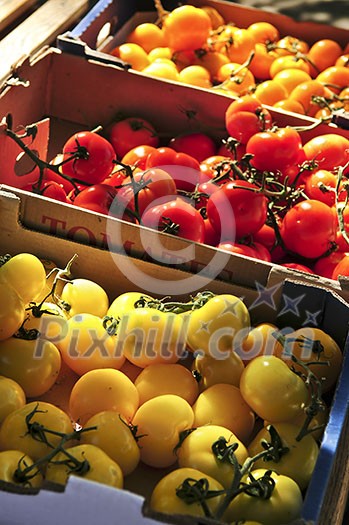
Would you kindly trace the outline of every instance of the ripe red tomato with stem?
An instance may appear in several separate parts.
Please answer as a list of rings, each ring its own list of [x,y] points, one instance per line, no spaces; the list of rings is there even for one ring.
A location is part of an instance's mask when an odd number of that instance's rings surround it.
[[[199,211],[194,208],[191,204],[182,198],[177,198],[170,201],[161,202],[147,208],[143,214],[140,222],[144,226],[191,240],[196,242],[203,243],[205,235],[205,229],[204,220]]]
[[[332,248],[335,242],[337,226],[337,218],[334,209],[322,202],[312,199],[308,199],[297,203],[290,209],[286,213],[282,221],[280,229],[280,234],[286,249],[299,255],[306,258],[314,259],[322,256]]]
[[[221,243],[225,240],[238,240],[248,235],[252,235],[259,230],[266,221],[267,217],[267,208],[268,200],[266,196],[261,193],[258,187],[254,184],[244,180],[233,180],[222,185],[219,190],[212,194],[209,198],[207,204],[207,216],[216,230],[221,235]]]
[[[114,167],[115,157],[114,149],[110,142],[103,137],[94,132],[88,131],[80,131],[71,136],[65,143],[63,147],[63,163],[61,167],[63,174],[67,175],[80,183],[95,184],[101,183],[112,171]]]
[[[39,186],[36,184],[30,185],[23,188],[24,190],[32,192],[62,202],[67,202],[67,195],[62,185],[61,185],[53,180],[43,180]]]
[[[176,182],[177,189],[188,191],[193,191],[199,180],[200,170],[200,164],[195,158],[188,154],[175,151],[173,148],[167,147],[160,147],[148,155],[146,161],[146,169],[157,167],[162,169],[168,172]]]
[[[274,172],[281,171],[287,167],[297,163],[299,158],[302,147],[301,135],[294,129],[290,127],[285,128],[279,128],[274,131],[270,130],[256,133],[249,139],[246,145],[246,153],[252,155],[251,163],[253,167],[261,171],[270,171]]]
[[[177,195],[177,188],[174,180],[168,172],[160,168],[152,168],[142,172],[133,173],[132,177],[126,177],[121,187],[118,191],[118,197],[122,198],[123,202],[127,202],[127,208],[131,209],[141,216],[147,207],[153,202],[162,197],[166,198],[166,200],[175,199]]]
[[[107,135],[113,147],[118,158],[121,159],[132,149],[138,146],[148,145],[156,148],[159,144],[159,137],[153,125],[146,119],[139,117],[128,117],[111,124],[109,127]]]
[[[247,144],[248,140],[256,133],[268,130],[272,127],[273,121],[269,110],[263,107],[258,100],[251,95],[245,95],[233,101],[228,107],[225,113],[225,126],[227,131],[230,136],[236,139],[243,144]]]

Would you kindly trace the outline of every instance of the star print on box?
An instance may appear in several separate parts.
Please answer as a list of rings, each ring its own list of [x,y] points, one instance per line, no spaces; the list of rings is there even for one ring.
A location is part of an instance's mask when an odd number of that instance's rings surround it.
[[[319,324],[319,320],[317,319],[322,312],[319,310],[315,312],[311,312],[307,310],[305,310],[306,316],[307,316],[303,323],[304,326],[312,325],[313,326],[318,326]]]
[[[300,316],[298,306],[305,296],[305,294],[301,295],[301,296],[293,298],[286,295],[283,296],[284,302],[285,304],[283,308],[279,311],[278,316],[281,316],[285,314],[292,313],[298,317]]]
[[[263,285],[256,281],[255,284],[257,292],[257,297],[251,305],[250,310],[259,306],[264,305],[268,306],[275,310],[277,309],[274,298],[274,294],[282,287],[283,283],[278,283],[270,287]]]

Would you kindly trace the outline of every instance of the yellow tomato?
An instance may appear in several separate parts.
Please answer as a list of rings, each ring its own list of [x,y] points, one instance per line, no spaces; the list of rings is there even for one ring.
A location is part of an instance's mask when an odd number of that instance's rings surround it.
[[[270,497],[266,498],[256,496],[243,492],[235,497],[230,504],[224,516],[225,520],[229,522],[244,520],[262,520],[262,523],[270,525],[279,525],[282,523],[290,523],[300,517],[303,503],[302,493],[296,482],[286,476],[271,472],[270,475],[275,484]],[[253,480],[262,478],[268,471],[264,468],[254,468],[251,473],[253,477],[246,475],[242,480],[244,483],[251,484]]]
[[[24,391],[27,397],[35,397],[40,396],[47,392],[54,385],[61,368],[61,356],[59,350],[54,344],[47,340],[43,339],[39,336],[38,339],[28,340],[12,337],[0,342],[0,374],[9,377],[18,383]]]
[[[123,475],[120,466],[113,460],[101,449],[95,445],[87,444],[82,444],[67,448],[63,451],[57,454],[52,461],[47,464],[45,479],[62,485],[66,484],[70,475],[77,475],[87,479],[121,489],[123,486]]]
[[[132,419],[139,405],[139,395],[135,386],[129,378],[119,370],[111,369],[96,369],[83,374],[74,385],[70,394],[69,405],[69,411],[74,421],[84,426],[87,420],[99,412],[106,410],[112,410],[119,414],[128,422]]]
[[[66,364],[75,372],[80,375],[92,370],[100,368],[113,368],[118,369],[123,365],[125,358],[115,335],[109,335],[103,324],[102,318],[91,314],[77,314],[69,319],[66,323],[66,331],[57,343],[59,349]]]
[[[138,391],[140,400],[140,405],[152,398],[164,394],[174,394],[179,396],[186,400],[191,406],[195,401],[199,392],[198,384],[193,375],[186,367],[181,364],[166,364],[160,363],[158,364],[152,364],[143,369],[135,380],[135,385]]]
[[[254,427],[255,419],[254,414],[250,407],[245,401],[240,392],[239,388],[229,384],[215,384],[203,391],[198,397],[193,406],[194,416],[194,427],[201,426],[208,424],[220,425],[228,429],[232,432],[245,444],[250,436]]]
[[[150,499],[150,508],[154,511],[169,514],[181,514],[201,517],[205,516],[204,508],[199,501],[199,494],[202,498],[203,490],[206,488],[211,491],[222,491],[223,487],[218,481],[198,470],[191,468],[178,468],[161,478],[153,490]],[[187,479],[191,480],[190,484],[192,487],[196,481],[198,501],[192,501],[190,504],[186,502],[183,487]],[[218,496],[206,500],[205,502],[212,516],[222,501],[224,495],[216,495]]]
[[[164,394],[148,400],[139,407],[132,420],[132,424],[137,427],[140,438],[139,442],[142,462],[152,467],[161,468],[169,467],[175,463],[177,458],[174,450],[179,440],[180,431],[181,432],[192,427],[194,418],[193,410],[187,401],[177,395],[171,394]]]
[[[193,364],[193,371],[198,372],[199,378],[198,377],[200,388],[203,390],[217,383],[224,383],[231,384],[238,387],[241,375],[244,368],[244,365],[240,357],[233,351],[224,359],[218,359],[206,354],[197,356]]]
[[[287,420],[297,416],[303,409],[306,405],[308,400],[308,390],[304,381],[298,375],[291,371],[283,361],[278,357],[271,355],[255,357],[245,368],[241,376],[240,383],[240,388],[241,394],[246,403],[251,407],[258,416],[271,422],[278,422]]]
[[[19,450],[11,450],[0,451],[0,480],[6,482],[24,487],[31,487],[35,488],[41,486],[43,481],[42,475],[35,466],[32,470],[31,468],[34,462],[27,454]]]
[[[299,432],[299,427],[291,423],[275,423],[273,425],[281,439],[282,446],[288,449],[286,453],[280,457],[278,461],[271,459],[267,461],[263,459],[257,460],[254,464],[254,468],[265,468],[274,470],[278,473],[292,478],[299,486],[303,490],[307,487],[313,473],[318,456],[319,448],[314,438],[309,434],[305,436],[299,441],[296,440]],[[268,427],[264,427],[258,433],[251,442],[248,447],[249,455],[254,456],[264,450],[262,443],[263,439],[270,442],[270,436],[268,431]]]
[[[10,450],[8,449],[21,450],[35,461],[46,455],[60,443],[63,434],[70,434],[73,430],[71,420],[68,414],[53,404],[40,401],[41,402],[31,402],[12,412],[5,419],[0,428],[0,450]]]
[[[7,415],[15,410],[24,406],[26,402],[26,398],[25,393],[22,387],[15,381],[9,378],[4,376],[0,376],[0,425]]]
[[[97,283],[88,279],[79,279],[78,278],[67,282],[62,290],[60,298],[69,306],[68,313],[70,317],[80,314],[88,313],[100,317],[104,317],[107,313],[109,305],[109,299],[104,289]]]
[[[115,411],[107,410],[96,414],[89,419],[84,426],[84,429],[89,429],[81,434],[80,442],[84,444],[91,444],[97,446],[101,449],[121,467],[124,477],[135,470],[140,460],[140,451],[136,439],[130,427],[120,414]]]
[[[234,453],[239,464],[242,465],[249,455],[245,446],[231,430],[218,425],[207,424],[203,426],[199,426],[186,436],[176,451],[179,466],[194,468],[212,477],[218,481],[227,489],[231,486],[234,475],[234,466],[227,461],[218,460],[213,451],[213,444],[219,441],[223,441],[223,445],[230,446],[237,443],[237,448]]]

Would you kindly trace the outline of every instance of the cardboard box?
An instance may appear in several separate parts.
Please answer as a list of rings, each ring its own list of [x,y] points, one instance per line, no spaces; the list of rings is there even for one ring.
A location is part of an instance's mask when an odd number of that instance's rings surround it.
[[[348,441],[348,410],[349,384],[346,379],[349,372],[348,328],[349,322],[349,305],[335,293],[312,284],[299,282],[294,274],[281,283],[278,274],[278,267],[273,267],[270,272],[268,282],[261,288],[256,280],[258,274],[251,275],[251,286],[243,286],[239,283],[226,283],[216,280],[202,283],[204,289],[209,289],[216,293],[232,293],[243,298],[248,307],[253,322],[267,321],[276,323],[280,328],[287,326],[300,327],[315,318],[319,326],[332,335],[344,350],[343,368],[332,401],[329,421],[323,439],[315,471],[305,497],[301,520],[294,524],[340,525],[348,492],[349,474],[347,467]],[[126,523],[130,525],[156,525],[160,522],[194,525],[202,525],[210,522],[200,519],[172,518],[168,520],[162,516],[142,517],[142,507],[154,481],[160,475],[147,468],[142,468],[129,477],[122,491],[78,478],[71,478],[64,492],[54,491],[48,486],[33,494],[21,494],[0,483],[0,525],[31,523],[43,525],[49,522],[55,525],[63,522],[71,525],[79,519],[87,525]],[[23,225],[21,219],[21,198],[10,190],[0,190],[0,218],[2,229],[0,252],[14,254],[27,251],[53,261],[62,267],[76,253],[78,257],[72,268],[74,275],[95,280],[105,287],[111,299],[124,291],[141,290],[132,280],[132,275],[127,277],[120,267],[125,256],[51,235]],[[149,262],[127,258],[143,273],[144,283],[151,278],[161,281],[161,294],[171,293],[174,297],[172,283],[176,282],[178,300],[188,297],[185,281],[193,276],[184,271],[158,266]],[[49,401],[57,400],[61,407],[65,405],[64,397],[65,389],[72,385],[69,375],[44,396]]]
[[[149,119],[160,132],[170,132],[174,134],[196,127],[196,123],[188,119],[183,109],[194,112],[201,123],[207,123],[214,129],[222,130],[221,137],[225,136],[224,125],[224,112],[232,100],[222,95],[191,87],[155,79],[86,57],[80,57],[51,48],[23,63],[20,74],[28,85],[5,86],[0,97],[0,119],[11,113],[14,129],[37,122],[38,133],[35,139],[28,139],[31,148],[36,150],[43,159],[52,157],[60,151],[65,141],[74,131],[94,128],[99,124],[105,127],[120,110],[127,115],[140,116]],[[227,253],[206,245],[195,243],[166,234],[56,201],[18,189],[13,189],[21,198],[21,219],[24,226],[57,236],[108,249],[118,250],[139,259],[152,260],[161,265],[170,265],[210,280],[216,278],[226,282],[239,282],[244,286],[250,286],[254,278],[265,286],[272,264]],[[17,164],[21,149],[5,134],[6,124],[0,125],[0,182],[6,187],[20,188],[26,185],[29,179],[35,180],[38,174]],[[309,126],[310,119],[272,109],[273,118],[278,125]],[[301,273],[299,279],[330,287],[345,298],[347,294],[345,281],[339,282]],[[328,133],[329,129],[338,134],[349,136],[349,131],[323,124],[301,133],[305,141],[315,135]],[[283,269],[282,278],[289,274],[288,269]]]
[[[120,2],[116,0],[100,0],[75,27],[63,35],[69,38],[84,43],[92,49],[107,52],[122,42],[128,31],[141,21],[155,21],[157,17],[154,7],[154,2],[147,0],[134,0],[126,2]],[[315,22],[300,22],[281,14],[228,1],[220,0],[189,0],[180,4],[189,4],[199,7],[205,5],[215,7],[227,22],[233,22],[237,27],[246,28],[252,23],[262,21],[271,23],[279,29],[281,36],[291,35],[306,40],[310,45],[320,38],[334,39],[344,47],[348,42],[349,31],[345,29]],[[162,4],[165,9],[171,10],[179,5],[177,1],[171,0],[163,0]]]

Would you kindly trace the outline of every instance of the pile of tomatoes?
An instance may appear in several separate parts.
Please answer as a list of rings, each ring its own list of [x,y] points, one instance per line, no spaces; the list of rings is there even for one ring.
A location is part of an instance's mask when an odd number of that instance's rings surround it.
[[[150,509],[168,514],[178,513],[214,517],[225,523],[247,520],[270,525],[289,522],[300,516],[304,493],[312,476],[329,410],[321,394],[331,394],[340,373],[343,355],[336,342],[320,328],[282,329],[268,323],[253,325],[247,307],[240,298],[229,293],[216,295],[208,291],[202,292],[182,303],[167,297],[157,298],[138,292],[124,292],[111,299],[97,282],[73,276],[74,257],[62,270],[26,252],[12,257],[4,256],[0,270],[1,313],[0,325],[0,480],[23,487],[41,487],[44,481],[65,485],[72,474],[120,488],[127,487],[128,480],[143,464],[159,473],[149,503]],[[72,379],[67,393],[67,406],[50,402],[50,393],[68,373]]]
[[[333,112],[339,109],[343,111],[349,109],[349,94],[348,45],[344,48],[333,39],[320,39],[310,45],[305,40],[289,35],[281,37],[278,28],[269,22],[255,22],[246,27],[241,27],[232,20],[225,20],[216,8],[209,6],[195,7],[191,5],[183,5],[169,12],[159,11],[159,23],[149,22],[141,23],[130,32],[125,42],[115,47],[110,53],[120,58],[134,69],[144,74],[214,90],[233,97],[252,93],[262,103],[286,110],[319,118],[331,118]]]
[[[223,250],[283,265],[334,279],[349,273],[348,239],[349,223],[348,186],[349,139],[328,129],[328,133],[304,139],[301,128],[279,127],[274,123],[270,111],[252,95],[245,95],[227,105],[224,124],[225,139],[217,140],[204,130],[188,132],[163,139],[150,121],[142,117],[123,117],[112,122],[101,134],[93,131],[80,131],[68,138],[61,152],[49,163],[45,163],[41,178],[26,189],[81,207]]]

